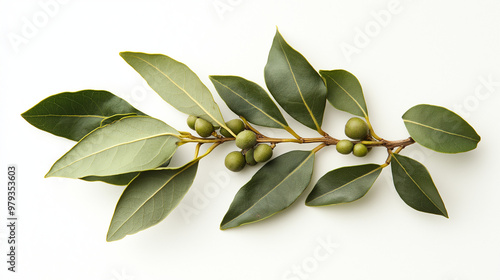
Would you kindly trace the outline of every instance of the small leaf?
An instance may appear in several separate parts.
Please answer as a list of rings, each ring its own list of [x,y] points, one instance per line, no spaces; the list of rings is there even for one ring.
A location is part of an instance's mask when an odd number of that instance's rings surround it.
[[[419,211],[441,215],[448,218],[448,215],[444,204],[436,188],[430,175],[425,167],[420,163],[408,157],[397,154],[392,154],[391,166],[393,179],[396,190],[404,202],[411,207]]]
[[[180,202],[191,186],[196,175],[198,165],[198,161],[193,161],[183,166],[173,169],[156,170],[144,171],[131,182],[124,191],[117,204],[110,225],[107,236],[107,241],[115,241],[148,228],[160,222],[167,217],[170,213]]]
[[[264,89],[255,83],[240,77],[234,76],[209,76],[219,94],[233,112],[239,116],[243,116],[248,121],[255,124],[267,127],[280,128],[286,128],[289,126],[278,108]]]
[[[344,70],[332,70],[330,71],[320,70],[320,73],[325,79],[327,87],[327,99],[337,109],[359,116],[366,118],[368,117],[368,112],[363,93],[362,88],[357,78],[349,72]]]
[[[424,104],[420,104],[409,109],[402,117],[406,127],[410,135],[415,141],[423,146],[438,152],[447,153],[456,153],[465,152],[476,148],[481,138],[469,124],[457,114],[445,108],[437,106]]]
[[[321,128],[326,101],[326,87],[321,77],[303,56],[289,45],[277,30],[270,52],[267,63],[265,67],[265,81],[268,88],[271,93],[276,100],[287,113],[301,123],[310,128],[322,132]]]
[[[170,158],[177,149],[178,132],[170,126],[159,120],[149,117],[142,116],[124,118],[109,125],[97,129],[86,136],[52,166],[46,177],[56,177],[79,178],[90,176],[107,176],[151,169],[159,166]]]
[[[321,206],[346,203],[357,200],[364,196],[369,190],[382,171],[382,166],[374,164],[367,164],[363,165],[344,167],[333,170],[324,175],[316,184],[306,200],[306,206]]]
[[[141,172],[132,172],[130,173],[120,174],[116,175],[104,176],[89,176],[81,178],[80,179],[91,182],[98,181],[104,182],[109,184],[123,186],[123,185],[127,185]]]
[[[101,126],[102,121],[116,115],[127,114],[146,115],[132,106],[128,102],[107,91],[97,90],[83,90],[76,92],[65,92],[53,95],[43,100],[29,110],[22,114],[23,118],[35,127],[53,134],[59,136],[67,138],[71,140],[78,141],[91,131]]]
[[[220,126],[224,127],[225,123],[218,106],[215,102],[211,93],[194,72],[184,64],[177,61],[167,56],[159,54],[152,54],[128,52],[119,53],[125,61],[134,68],[163,99],[180,111],[190,115],[194,115],[202,118],[210,122],[216,127]]]
[[[225,216],[221,224],[221,229],[226,229],[236,227],[245,224],[256,222],[265,219],[290,206],[300,195],[305,190],[309,183],[312,175],[314,162],[314,152],[308,151],[291,151],[280,156],[270,161],[265,165],[238,191]]]

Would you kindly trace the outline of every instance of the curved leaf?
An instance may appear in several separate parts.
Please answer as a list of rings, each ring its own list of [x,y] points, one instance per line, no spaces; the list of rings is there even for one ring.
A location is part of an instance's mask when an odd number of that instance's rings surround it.
[[[130,173],[120,174],[116,175],[104,176],[88,176],[81,178],[82,180],[92,182],[99,181],[114,185],[122,186],[127,185],[141,172],[132,172]]]
[[[448,215],[444,204],[434,184],[430,175],[425,167],[420,163],[408,157],[397,154],[392,154],[391,166],[393,179],[396,190],[405,203],[416,210],[429,213],[441,215],[448,218]]]
[[[285,109],[287,113],[301,123],[308,127],[321,132],[321,128],[326,101],[326,87],[321,77],[303,56],[289,45],[277,30],[273,42],[265,69],[265,81],[269,90],[278,103]]]
[[[117,204],[110,225],[107,236],[107,241],[115,241],[148,228],[158,223],[168,216],[173,209],[178,205],[191,186],[195,178],[198,165],[198,161],[193,161],[183,166],[173,169],[156,170],[144,171],[131,182],[124,191]]]
[[[88,176],[107,176],[151,169],[159,166],[170,158],[177,149],[177,131],[163,122],[154,118],[137,116],[124,118],[109,125],[97,129],[86,136],[52,166],[46,177],[57,177],[80,178]]]
[[[362,88],[357,78],[349,72],[344,70],[332,70],[330,71],[320,70],[320,73],[325,79],[327,87],[327,100],[336,108],[348,112],[352,114],[366,118],[368,117],[368,112],[363,93]]]
[[[312,175],[314,162],[314,152],[308,151],[291,151],[280,156],[270,161],[265,165],[238,191],[225,216],[221,224],[221,229],[226,229],[263,220],[288,207],[296,200],[309,184]]]
[[[209,76],[219,94],[231,110],[236,114],[243,117],[248,121],[255,124],[267,127],[280,128],[286,128],[289,126],[278,108],[264,89],[255,83],[240,77],[234,76]]]
[[[120,54],[125,61],[134,68],[163,99],[180,111],[188,114],[200,117],[210,122],[216,127],[225,126],[224,121],[219,108],[215,102],[211,93],[194,72],[184,64],[177,61],[167,56],[159,54],[151,54],[132,52],[121,52]]]
[[[21,115],[27,121],[34,126],[55,135],[67,138],[71,140],[78,141],[91,131],[101,126],[102,121],[116,115],[129,114],[146,115],[132,106],[128,102],[107,91],[97,90],[83,90],[76,92],[64,92],[48,97]]]
[[[469,124],[457,114],[445,108],[437,106],[424,104],[420,104],[409,109],[402,117],[406,127],[411,137],[418,143],[428,148],[439,152],[448,153],[456,153],[465,152],[474,149],[477,145],[481,138]]]
[[[344,167],[333,170],[329,172],[320,178],[307,198],[306,203],[307,206],[321,206],[346,203],[357,200],[364,196],[369,190],[381,172],[383,167],[375,164],[367,164],[363,165]]]

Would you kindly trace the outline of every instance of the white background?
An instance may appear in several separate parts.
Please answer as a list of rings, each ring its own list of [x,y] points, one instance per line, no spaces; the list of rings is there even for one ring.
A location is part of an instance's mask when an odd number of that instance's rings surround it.
[[[104,280],[197,279],[338,279],[348,280],[407,279],[447,280],[500,279],[500,186],[498,176],[498,109],[500,102],[500,3],[496,1],[307,1],[221,0],[187,1],[0,1],[0,142],[1,213],[0,240],[0,279],[100,279]],[[378,134],[387,139],[402,139],[408,136],[400,116],[413,105],[424,103],[440,105],[459,112],[483,137],[476,150],[458,155],[439,154],[414,145],[401,152],[427,165],[446,205],[450,219],[418,212],[405,205],[394,189],[389,169],[384,171],[363,200],[341,206],[314,208],[304,206],[305,194],[287,210],[264,221],[225,231],[219,231],[219,224],[237,190],[258,170],[249,168],[237,174],[225,170],[222,156],[236,148],[229,144],[222,146],[201,163],[194,185],[181,204],[159,225],[119,241],[107,243],[105,238],[114,207],[124,187],[66,179],[43,179],[51,165],[74,144],[32,127],[19,115],[50,95],[65,91],[88,89],[108,90],[127,100],[137,108],[181,130],[187,130],[184,115],[162,101],[118,55],[121,50],[166,54],[189,65],[214,93],[208,75],[240,75],[264,86],[263,70],[277,26],[288,42],[305,56],[316,69],[345,69],[355,74],[362,84],[373,124]],[[18,166],[18,273],[6,272],[6,176],[8,163]],[[384,162],[385,151],[375,150],[362,159],[339,155],[331,147],[318,153],[313,182],[325,173],[340,166]],[[323,129],[333,135],[343,139],[343,125],[350,116],[327,105]],[[235,117],[216,93],[215,98],[227,120]],[[299,133],[311,137],[316,133],[291,120],[290,123]],[[280,144],[275,153],[280,154],[296,146]],[[191,150],[179,151],[180,161],[191,157]],[[279,136],[287,134],[262,129],[267,133]]]

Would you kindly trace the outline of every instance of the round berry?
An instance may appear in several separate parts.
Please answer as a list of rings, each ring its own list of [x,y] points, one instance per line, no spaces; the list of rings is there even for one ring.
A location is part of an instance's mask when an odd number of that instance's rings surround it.
[[[208,137],[213,133],[214,129],[213,125],[209,122],[201,118],[198,118],[195,123],[195,129],[198,134],[202,137]]]
[[[193,130],[195,130],[195,123],[198,118],[199,117],[193,116],[195,115],[190,115],[187,119],[187,123],[189,127]]]
[[[234,119],[227,122],[226,123],[227,127],[236,135],[245,129],[245,126],[243,122],[239,119]],[[224,137],[233,137],[233,136],[229,131],[224,128],[222,128],[221,127],[220,132]]]
[[[254,147],[257,142],[256,134],[252,131],[249,130],[245,130],[237,134],[236,141],[235,139],[236,146],[242,149],[248,149]]]
[[[268,145],[264,144],[261,144],[257,146],[254,151],[254,158],[256,162],[265,162],[269,160],[272,156],[273,152],[272,148]]]
[[[336,145],[336,149],[339,153],[344,154],[349,154],[352,152],[354,144],[349,140],[340,140]]]
[[[233,151],[228,154],[225,158],[225,166],[230,170],[234,172],[236,172],[240,171],[244,168],[246,163],[245,158],[241,152],[239,151]]]
[[[345,134],[350,138],[359,140],[364,139],[368,136],[369,130],[368,126],[365,121],[359,118],[355,117],[354,117],[350,119],[349,119],[345,126]]]
[[[366,156],[368,152],[368,149],[364,144],[358,143],[354,145],[353,150],[353,154],[358,157],[362,157]]]
[[[253,166],[257,164],[254,157],[254,149],[252,148],[248,150],[247,151],[245,154],[245,159],[247,164],[251,166]]]

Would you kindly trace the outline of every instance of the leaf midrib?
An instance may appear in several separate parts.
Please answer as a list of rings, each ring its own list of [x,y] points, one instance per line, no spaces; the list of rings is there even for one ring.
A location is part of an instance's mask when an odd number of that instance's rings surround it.
[[[318,131],[321,131],[321,128],[318,123],[316,119],[308,105],[303,95],[300,87],[297,81],[287,55],[282,44],[282,40],[280,39],[279,41],[280,47],[282,51],[288,66],[293,79],[303,103],[312,119]]]
[[[393,159],[395,159],[398,164],[417,187],[421,192],[440,212],[446,216],[447,216],[446,212],[443,212],[443,211],[427,194],[413,178],[407,171],[404,167],[396,157],[397,156],[392,155]]]
[[[323,197],[324,196],[337,191],[340,190],[353,182],[363,178],[364,177],[369,175],[382,168],[380,166],[375,169],[369,172],[348,182],[342,185],[337,188],[323,194],[317,197],[310,201],[308,202],[312,202]]]
[[[182,87],[177,84],[174,80],[170,78],[171,77],[162,71],[157,67],[146,60],[142,58],[132,54],[128,54],[131,56],[142,61],[150,66],[156,70],[164,76],[173,84],[179,89],[183,92],[200,108],[220,126],[226,128],[225,124],[223,124],[218,120],[209,112],[195,99]]]
[[[414,121],[409,120],[407,119],[403,119],[404,122],[413,124],[427,128],[433,130],[445,133],[446,134],[463,138],[476,142],[480,141],[479,140],[474,138],[459,134],[447,131],[437,128],[424,124]]]
[[[48,177],[53,174],[59,172],[59,171],[68,167],[78,162],[95,155],[112,149],[123,145],[130,144],[141,141],[148,140],[158,137],[167,136],[173,136],[175,137],[176,135],[172,133],[164,133],[160,134],[152,135],[151,136],[135,139],[131,141],[124,142],[110,146],[103,149],[95,152],[83,157],[76,160],[62,167],[47,174],[46,177]]]
[[[130,220],[143,206],[155,196],[170,182],[177,176],[183,172],[194,164],[198,162],[197,161],[193,161],[193,162],[187,165],[183,168],[177,172],[171,177],[163,184],[159,187],[157,191],[156,191],[145,200],[128,218],[112,233],[110,237],[112,237]],[[131,183],[133,182],[132,180]]]
[[[310,157],[314,155],[312,151],[309,156],[306,157],[300,165],[299,165],[290,173],[274,187],[270,190],[253,204],[253,205],[243,212],[232,219],[223,225],[226,225],[232,222],[249,211],[257,205],[260,201],[266,197],[271,193],[290,177],[294,174],[308,161]],[[267,217],[262,217],[262,218],[258,220],[261,220]]]
[[[214,80],[222,86],[226,88],[237,96],[239,97],[247,103],[259,111],[270,119],[278,124],[284,128],[288,127],[285,125],[271,116],[269,115],[264,111],[250,102],[246,99],[240,95],[235,91],[229,87],[219,81],[215,79]]]

